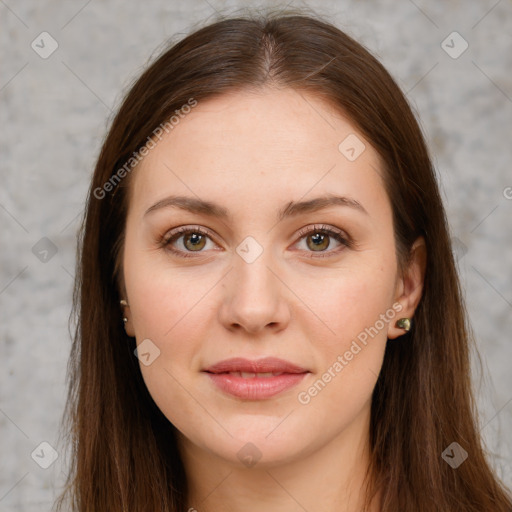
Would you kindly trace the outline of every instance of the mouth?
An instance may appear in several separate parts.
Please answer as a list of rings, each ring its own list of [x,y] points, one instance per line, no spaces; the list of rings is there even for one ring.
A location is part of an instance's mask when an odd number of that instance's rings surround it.
[[[297,385],[310,371],[302,367],[281,359],[273,358],[266,358],[253,361],[241,358],[234,358],[219,362],[203,370],[217,388],[224,393],[244,400],[263,400],[274,396]]]
[[[307,369],[288,361],[281,359],[272,357],[268,357],[256,360],[251,360],[244,358],[238,357],[221,361],[208,367],[204,371],[214,374],[229,373],[245,373],[247,378],[255,377],[250,374],[259,374],[265,376],[272,376],[267,374],[280,374],[284,373],[293,374],[308,372]]]
[[[247,379],[254,378],[268,378],[275,377],[281,375],[286,372],[252,372],[234,371],[229,372],[211,373],[218,375],[231,375]]]

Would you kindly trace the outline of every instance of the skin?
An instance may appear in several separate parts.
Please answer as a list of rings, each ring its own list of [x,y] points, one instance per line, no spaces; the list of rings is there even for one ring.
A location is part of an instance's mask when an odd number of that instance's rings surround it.
[[[370,400],[382,363],[386,341],[405,334],[395,323],[398,318],[412,317],[421,296],[425,264],[425,243],[420,237],[413,246],[411,263],[403,275],[399,273],[394,243],[391,206],[382,182],[382,165],[378,154],[347,118],[313,95],[288,89],[263,89],[257,92],[238,92],[201,102],[148,154],[133,175],[123,257],[122,294],[128,300],[126,332],[140,343],[149,338],[161,353],[150,365],[140,364],[142,376],[156,404],[179,432],[178,442],[190,487],[189,506],[201,511],[309,510],[354,512],[361,509],[363,476],[368,464]],[[267,400],[246,400],[223,394],[201,370],[216,362],[238,355],[250,359],[273,356],[288,360],[311,371],[299,385]],[[402,308],[368,342],[307,404],[299,403],[298,394],[308,390],[350,347],[354,339],[394,305]],[[358,200],[366,211],[337,205],[278,221],[276,213],[291,201],[307,200],[330,193]],[[145,215],[146,210],[171,194],[199,198],[220,204],[230,212],[227,220],[170,207],[161,207]],[[159,242],[178,226],[201,227],[211,233],[196,251],[185,234],[171,244],[192,258],[179,257]],[[344,231],[355,241],[351,248],[343,245],[331,236],[317,249],[312,239],[318,224]],[[264,251],[256,260],[248,264],[235,250],[248,235],[254,238]],[[357,134],[366,149],[352,162],[337,147],[350,134]],[[249,468],[236,455],[249,442],[256,446],[261,458]],[[312,232],[300,237],[300,228],[311,228]]]

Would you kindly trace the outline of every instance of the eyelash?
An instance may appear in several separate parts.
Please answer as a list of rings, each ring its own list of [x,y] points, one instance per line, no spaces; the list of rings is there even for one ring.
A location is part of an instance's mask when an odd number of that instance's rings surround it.
[[[166,249],[180,257],[187,258],[197,257],[191,252],[187,252],[174,249],[171,244],[185,234],[194,233],[202,235],[212,239],[210,233],[199,226],[193,226],[191,227],[180,227],[175,230],[168,236],[164,237],[160,243],[161,247]],[[298,235],[300,240],[306,236],[312,234],[322,234],[327,235],[333,238],[344,246],[350,248],[353,246],[353,242],[349,235],[344,236],[342,231],[339,231],[324,225],[316,225],[299,230]],[[311,258],[322,258],[329,257],[340,252],[343,248],[332,251],[318,251],[320,252],[311,251]]]

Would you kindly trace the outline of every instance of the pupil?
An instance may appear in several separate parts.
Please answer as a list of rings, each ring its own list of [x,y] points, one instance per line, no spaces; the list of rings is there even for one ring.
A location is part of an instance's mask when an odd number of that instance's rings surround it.
[[[323,235],[319,233],[315,233],[313,236],[313,242],[318,245],[317,243],[318,241],[320,245],[323,241],[323,239],[325,235]]]

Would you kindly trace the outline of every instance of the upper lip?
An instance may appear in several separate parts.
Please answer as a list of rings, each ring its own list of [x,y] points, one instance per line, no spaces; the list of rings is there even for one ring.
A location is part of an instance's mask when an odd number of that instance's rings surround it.
[[[293,373],[295,374],[308,372],[308,370],[292,363],[288,361],[272,357],[269,357],[256,360],[250,360],[238,357],[236,358],[226,359],[208,367],[203,371],[217,374],[221,373],[236,372],[267,373],[267,372],[280,373]]]

